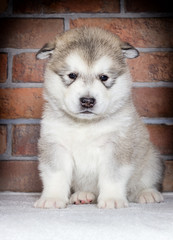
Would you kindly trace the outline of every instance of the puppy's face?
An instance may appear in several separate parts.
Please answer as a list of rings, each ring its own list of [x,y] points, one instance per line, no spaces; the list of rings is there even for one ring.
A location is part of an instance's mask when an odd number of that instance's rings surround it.
[[[56,42],[45,46],[38,52],[37,57],[40,58],[44,58],[51,55],[45,74],[45,94],[47,99],[55,109],[59,109],[76,118],[87,119],[93,119],[108,116],[117,111],[128,99],[131,89],[131,82],[124,58],[128,57],[132,58],[137,56],[138,54],[137,50],[127,44],[122,43],[118,37],[101,29],[93,28],[81,28],[83,29],[72,30],[64,34],[57,38]]]

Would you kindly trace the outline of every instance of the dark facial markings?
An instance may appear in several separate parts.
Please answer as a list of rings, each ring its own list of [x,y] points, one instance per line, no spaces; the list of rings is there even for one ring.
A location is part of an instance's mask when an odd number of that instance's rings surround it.
[[[66,69],[60,69],[62,70],[57,71],[59,70],[54,70],[54,71],[61,79],[65,86],[70,86],[78,77],[78,73],[73,72],[67,73],[68,70]]]
[[[99,75],[98,78],[104,86],[108,89],[112,87],[114,85],[116,78],[115,74],[111,74],[111,72],[109,76],[106,74],[103,73]]]
[[[114,69],[110,69],[108,73],[109,74],[105,74],[103,73],[99,75],[99,80],[101,80],[101,83],[108,89],[110,89],[116,82],[117,78],[121,76],[123,73],[124,75],[124,71],[122,70],[117,71],[117,70],[113,68]]]
[[[63,71],[63,70],[59,71],[54,71],[61,79],[65,86],[69,86],[75,82],[79,77],[83,79],[87,79],[86,82],[86,84],[89,79],[85,76],[79,75],[78,73],[74,72],[67,73],[67,70]],[[121,72],[115,72],[115,69],[114,71],[110,71],[109,74],[105,73],[102,73],[96,76],[97,79],[108,89],[112,87],[115,83],[117,78],[118,77],[123,73]],[[93,79],[94,81],[94,76]],[[90,77],[92,77],[91,75]]]

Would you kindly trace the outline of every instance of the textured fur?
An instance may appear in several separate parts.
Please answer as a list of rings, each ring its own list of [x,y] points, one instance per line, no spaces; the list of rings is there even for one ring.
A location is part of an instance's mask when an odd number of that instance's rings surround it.
[[[133,58],[138,56],[138,51],[130,45],[121,41],[118,36],[98,28],[81,28],[68,31],[58,36],[55,41],[45,45],[37,54],[38,59],[49,57],[49,59],[45,73],[44,96],[46,101],[41,124],[41,136],[39,142],[39,166],[40,174],[43,184],[43,191],[40,199],[35,203],[35,207],[48,208],[63,208],[69,203],[89,203],[97,201],[98,208],[119,208],[128,206],[128,201],[144,203],[163,201],[162,194],[156,190],[162,179],[162,165],[157,151],[150,142],[148,133],[144,125],[141,121],[134,107],[131,94],[131,79],[125,58]],[[96,99],[95,105],[87,110],[81,106],[80,100],[83,96]],[[109,77],[107,81],[100,81],[101,74]],[[75,73],[77,78],[72,80],[69,76],[70,73]]]

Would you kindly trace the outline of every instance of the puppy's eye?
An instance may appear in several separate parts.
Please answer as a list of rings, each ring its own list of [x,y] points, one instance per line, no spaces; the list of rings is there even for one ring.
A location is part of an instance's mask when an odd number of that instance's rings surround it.
[[[67,76],[71,79],[73,80],[77,80],[76,79],[78,75],[75,73],[71,73]]]
[[[99,79],[104,82],[105,81],[107,81],[109,77],[106,75],[101,75],[100,74]]]

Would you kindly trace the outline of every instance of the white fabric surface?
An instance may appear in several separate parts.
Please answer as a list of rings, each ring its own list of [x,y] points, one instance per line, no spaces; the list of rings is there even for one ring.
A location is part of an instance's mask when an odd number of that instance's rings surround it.
[[[0,194],[0,239],[3,240],[79,240],[157,240],[173,240],[173,193],[168,193],[164,194],[165,202],[158,204],[137,204],[131,203],[129,208],[108,210],[101,210],[96,207],[96,205],[70,205],[65,209],[37,209],[33,208],[33,203],[39,196],[38,194],[18,193],[5,192]]]

